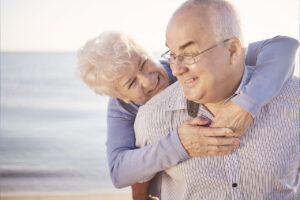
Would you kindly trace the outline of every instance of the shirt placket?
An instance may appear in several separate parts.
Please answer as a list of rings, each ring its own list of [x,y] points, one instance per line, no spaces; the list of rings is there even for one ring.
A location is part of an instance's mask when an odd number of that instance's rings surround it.
[[[227,156],[224,159],[224,164],[226,169],[227,167],[228,181],[228,185],[231,196],[230,200],[243,200],[244,198],[242,193],[241,182],[241,174],[240,172],[241,166],[239,158],[238,150],[235,150],[232,154]],[[189,109],[196,111],[198,114],[198,116],[209,118],[212,122],[214,118],[203,106],[200,105],[199,108],[197,106],[193,105],[194,106],[189,106]]]
[[[226,165],[228,172],[228,182],[231,194],[231,199],[234,200],[243,200],[244,198],[242,192],[242,187],[240,169],[241,166],[239,160],[238,152],[236,151],[229,156],[228,157],[226,164]]]

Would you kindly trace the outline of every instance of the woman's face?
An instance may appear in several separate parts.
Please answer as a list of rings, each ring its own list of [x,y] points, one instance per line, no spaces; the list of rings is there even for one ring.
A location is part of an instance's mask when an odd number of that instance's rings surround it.
[[[128,103],[132,101],[143,104],[147,102],[151,98],[167,87],[170,83],[170,79],[163,67],[158,63],[156,63],[149,58],[144,57],[137,54],[131,59],[135,66],[134,70],[130,70],[128,71],[133,72],[123,76],[118,80],[117,84],[117,88],[119,92],[120,92],[122,96],[122,100]]]

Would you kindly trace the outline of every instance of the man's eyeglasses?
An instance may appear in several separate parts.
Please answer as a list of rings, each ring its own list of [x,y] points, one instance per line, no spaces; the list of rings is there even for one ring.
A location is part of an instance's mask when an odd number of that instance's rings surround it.
[[[176,61],[176,59],[183,64],[191,65],[192,64],[196,63],[196,59],[195,58],[204,53],[216,47],[222,43],[224,43],[230,40],[231,39],[226,39],[198,53],[194,54],[190,53],[191,54],[181,54],[176,56],[176,55],[171,53],[170,50],[169,50],[160,56],[171,64],[174,64]]]

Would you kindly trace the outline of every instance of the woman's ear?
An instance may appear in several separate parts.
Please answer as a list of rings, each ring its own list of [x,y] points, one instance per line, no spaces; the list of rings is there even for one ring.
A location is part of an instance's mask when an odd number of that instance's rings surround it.
[[[231,65],[235,65],[241,61],[241,58],[243,58],[242,53],[243,55],[243,48],[241,42],[238,38],[231,38],[226,42],[226,46],[230,54],[230,63]]]

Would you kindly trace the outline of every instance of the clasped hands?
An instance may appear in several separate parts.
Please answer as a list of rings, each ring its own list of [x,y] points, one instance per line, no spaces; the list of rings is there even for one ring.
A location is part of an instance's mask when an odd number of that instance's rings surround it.
[[[247,130],[253,119],[250,113],[244,110],[233,102],[229,101],[224,105],[216,115],[212,124],[208,127],[206,127],[210,122],[210,120],[202,117],[198,117],[185,121],[182,125],[178,127],[178,135],[183,146],[187,152],[191,157],[206,156],[213,156],[228,155],[232,153],[234,149],[238,148],[240,142],[239,137],[243,135]],[[136,184],[132,186],[133,192],[133,200],[159,200],[159,197],[154,197],[148,194],[147,190],[149,182],[145,182],[147,183]]]
[[[206,127],[210,122],[210,120],[202,117],[198,117],[185,121],[182,125],[178,127],[178,135],[183,146],[187,152],[191,157],[202,156],[213,156],[228,155],[232,153],[234,149],[238,148],[240,142],[239,137],[243,135],[246,131],[251,123],[253,119],[251,114],[234,103],[230,101],[223,105],[222,107],[216,115],[212,124],[208,127]]]

